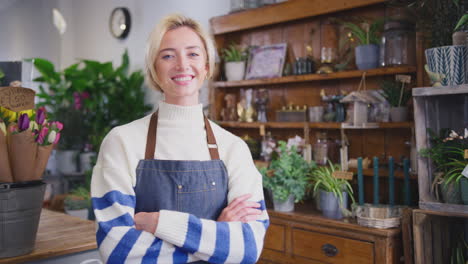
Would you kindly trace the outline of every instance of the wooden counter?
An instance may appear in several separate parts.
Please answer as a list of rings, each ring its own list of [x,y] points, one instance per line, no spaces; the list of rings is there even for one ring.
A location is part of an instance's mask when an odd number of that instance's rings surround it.
[[[95,224],[94,222],[73,217],[63,213],[43,209],[41,215],[35,246],[34,250],[30,254],[9,258],[1,258],[0,263],[6,263],[10,264],[43,259],[70,254],[96,249],[97,247],[95,236]]]

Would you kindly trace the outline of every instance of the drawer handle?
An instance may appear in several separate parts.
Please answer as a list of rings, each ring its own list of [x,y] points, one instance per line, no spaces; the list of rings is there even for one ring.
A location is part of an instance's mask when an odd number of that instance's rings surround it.
[[[328,244],[324,244],[321,249],[325,255],[329,257],[333,257],[337,255],[338,254],[338,250],[334,245]]]

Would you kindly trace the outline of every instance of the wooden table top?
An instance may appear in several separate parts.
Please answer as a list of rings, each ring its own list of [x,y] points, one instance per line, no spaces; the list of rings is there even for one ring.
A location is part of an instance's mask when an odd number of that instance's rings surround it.
[[[95,224],[93,221],[85,220],[62,213],[44,209],[42,210],[40,221],[34,250],[30,254],[9,258],[0,258],[0,263],[8,263],[10,264],[43,259],[90,250],[96,249],[97,247],[95,236]]]

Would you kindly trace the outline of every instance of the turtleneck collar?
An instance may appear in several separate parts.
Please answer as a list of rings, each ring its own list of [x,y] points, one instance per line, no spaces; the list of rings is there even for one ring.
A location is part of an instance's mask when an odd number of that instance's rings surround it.
[[[202,104],[199,104],[191,106],[184,106],[169,104],[163,101],[160,101],[159,104],[158,114],[160,119],[164,120],[183,121],[190,121],[203,122],[203,108]]]

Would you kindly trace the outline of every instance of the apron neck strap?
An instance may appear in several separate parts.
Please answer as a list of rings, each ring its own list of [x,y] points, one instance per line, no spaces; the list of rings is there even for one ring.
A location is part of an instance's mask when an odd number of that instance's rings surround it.
[[[154,155],[156,147],[156,138],[158,118],[158,112],[155,112],[151,117],[147,137],[145,156],[145,160],[149,160],[154,159]],[[212,160],[220,159],[219,155],[218,148],[211,126],[208,119],[204,115],[204,120],[207,137],[207,141],[210,155]]]

